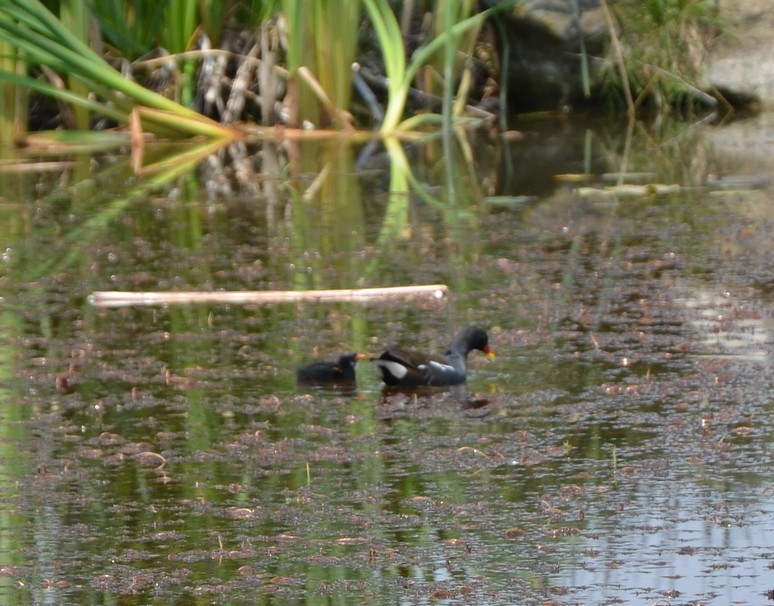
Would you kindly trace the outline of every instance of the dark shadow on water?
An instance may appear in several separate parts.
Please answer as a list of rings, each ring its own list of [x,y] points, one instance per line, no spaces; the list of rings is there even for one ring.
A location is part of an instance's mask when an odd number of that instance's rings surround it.
[[[378,403],[381,419],[401,418],[410,417],[415,414],[419,416],[430,410],[444,410],[448,415],[460,414],[466,417],[486,416],[491,412],[485,409],[492,402],[479,394],[472,393],[466,383],[461,385],[441,387],[414,387],[410,388],[387,386],[382,388]],[[477,415],[470,411],[478,411]]]
[[[302,392],[354,397],[358,395],[358,386],[356,381],[329,381],[322,383],[311,381],[297,381],[296,384],[298,391]]]

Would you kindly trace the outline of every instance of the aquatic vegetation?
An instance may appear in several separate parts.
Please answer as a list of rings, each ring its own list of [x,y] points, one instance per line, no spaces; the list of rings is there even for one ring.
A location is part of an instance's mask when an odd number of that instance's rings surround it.
[[[494,115],[470,103],[474,80],[487,76],[495,86],[507,62],[493,51],[476,54],[485,22],[503,33],[502,16],[520,0],[508,0],[476,12],[474,2],[433,2],[428,6],[375,0],[308,2],[285,0],[241,2],[224,0],[204,2],[132,0],[45,2],[38,0],[9,0],[0,5],[0,141],[11,143],[24,137],[25,131],[56,127],[83,130],[119,126],[139,135],[235,138],[246,127],[225,125],[260,123],[301,128],[352,130],[374,129],[385,135],[419,129],[443,130],[449,147],[451,126],[467,114],[492,119]],[[610,59],[592,59],[581,44],[581,71],[587,97],[592,98],[590,68],[597,75],[596,90],[614,106],[621,98],[630,112],[645,103],[664,111],[683,99],[709,103],[709,97],[692,85],[705,45],[717,22],[713,1],[655,0],[641,3],[620,2],[606,6],[612,42]],[[45,110],[31,112],[42,103]],[[575,19],[580,17],[574,1]]]
[[[193,110],[169,99],[125,77],[111,66],[81,38],[51,13],[37,0],[8,0],[0,11],[0,40],[15,50],[13,71],[0,71],[0,80],[9,85],[24,87],[80,108],[92,111],[103,117],[128,126],[132,120],[141,122],[144,129],[169,136],[179,133],[187,135],[202,135],[218,138],[233,138],[237,134]],[[54,82],[48,82],[28,74],[32,66],[45,70],[53,70]],[[58,78],[65,75],[77,85],[68,87],[62,85]],[[5,109],[13,110],[14,106]]]
[[[715,99],[695,85],[710,44],[721,26],[716,2],[712,0],[648,0],[641,2],[627,2],[605,3],[612,42],[609,55],[600,65],[595,74],[602,100],[611,106],[625,105],[631,113],[641,106],[647,106],[661,112],[668,112],[673,108],[705,107],[716,103]]]
[[[211,2],[202,7],[190,2],[151,3],[112,1],[98,4],[90,14],[84,2],[61,3],[58,18],[38,0],[12,0],[0,6],[0,39],[7,47],[0,73],[9,101],[3,104],[7,127],[3,140],[13,141],[12,125],[26,122],[25,108],[10,102],[25,88],[70,108],[63,116],[63,124],[82,129],[89,128],[91,114],[121,125],[168,136],[178,133],[186,135],[234,136],[234,131],[220,127],[201,113],[219,114],[221,121],[235,122],[258,95],[262,122],[272,123],[276,103],[283,102],[287,115],[280,119],[293,127],[308,123],[318,128],[333,124],[340,128],[353,128],[350,111],[353,82],[352,63],[362,50],[360,37],[361,11],[359,2],[329,2],[310,4],[289,0],[282,3],[282,16],[277,12],[281,3],[260,3],[247,9],[237,2]],[[403,34],[387,0],[369,0],[364,3],[377,37],[389,80],[387,109],[380,125],[383,132],[393,131],[403,118],[408,93],[419,68],[435,58],[443,47],[444,79],[453,78],[465,32],[473,31],[495,12],[514,4],[514,0],[470,16],[470,2],[462,8],[439,2],[435,8],[437,34],[417,50],[406,68]],[[228,14],[246,16],[241,29],[225,31],[223,24]],[[444,112],[459,112],[465,95],[459,96],[452,108],[448,89]],[[261,90],[250,90],[252,75],[257,69]],[[89,22],[98,24],[98,38],[89,33]],[[254,42],[250,28],[260,28],[260,40]],[[150,68],[151,72],[140,85],[138,74]],[[273,67],[284,57],[288,71]]]

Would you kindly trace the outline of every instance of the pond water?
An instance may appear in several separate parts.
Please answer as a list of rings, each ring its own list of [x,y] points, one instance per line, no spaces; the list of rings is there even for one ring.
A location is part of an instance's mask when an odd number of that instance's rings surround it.
[[[772,363],[774,291],[774,214],[769,186],[771,127],[766,117],[725,126],[670,124],[627,126],[577,120],[523,122],[509,138],[481,130],[460,136],[449,151],[437,140],[356,147],[342,141],[255,142],[198,160],[165,157],[197,149],[148,150],[148,176],[132,176],[130,158],[111,153],[38,158],[42,172],[4,171],[2,302],[0,311],[0,601],[4,604],[765,604],[774,602],[774,405]],[[299,364],[353,350],[376,354],[389,342],[442,353],[458,328],[474,322],[488,331],[497,359],[471,354],[467,386],[433,393],[386,392],[367,361],[360,361],[356,388],[298,388],[293,373]],[[373,287],[436,283],[449,285],[447,300],[100,308],[87,302],[92,291],[263,290]]]

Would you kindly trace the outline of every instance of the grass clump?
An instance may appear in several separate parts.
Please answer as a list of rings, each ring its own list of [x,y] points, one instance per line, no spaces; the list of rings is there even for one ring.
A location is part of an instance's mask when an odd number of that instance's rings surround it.
[[[695,86],[710,47],[720,27],[716,0],[624,0],[614,3],[602,0],[607,15],[612,41],[609,54],[596,74],[602,102],[611,107],[627,107],[631,113],[642,107],[665,113],[678,109],[686,109],[713,104],[713,99]]]

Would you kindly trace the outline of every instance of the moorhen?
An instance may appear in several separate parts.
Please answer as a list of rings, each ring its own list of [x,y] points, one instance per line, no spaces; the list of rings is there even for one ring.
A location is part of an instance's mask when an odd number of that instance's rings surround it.
[[[434,358],[418,352],[389,348],[378,357],[370,359],[386,385],[402,387],[437,386],[451,386],[465,383],[467,366],[466,362],[468,353],[475,349],[484,352],[490,360],[496,356],[488,343],[488,334],[483,330],[475,326],[469,326],[458,333],[442,359]]]
[[[355,352],[351,352],[340,356],[336,361],[318,361],[299,367],[296,372],[296,376],[298,384],[308,384],[345,383],[354,382],[356,377],[355,372],[355,366],[358,360],[362,359],[367,356]]]

